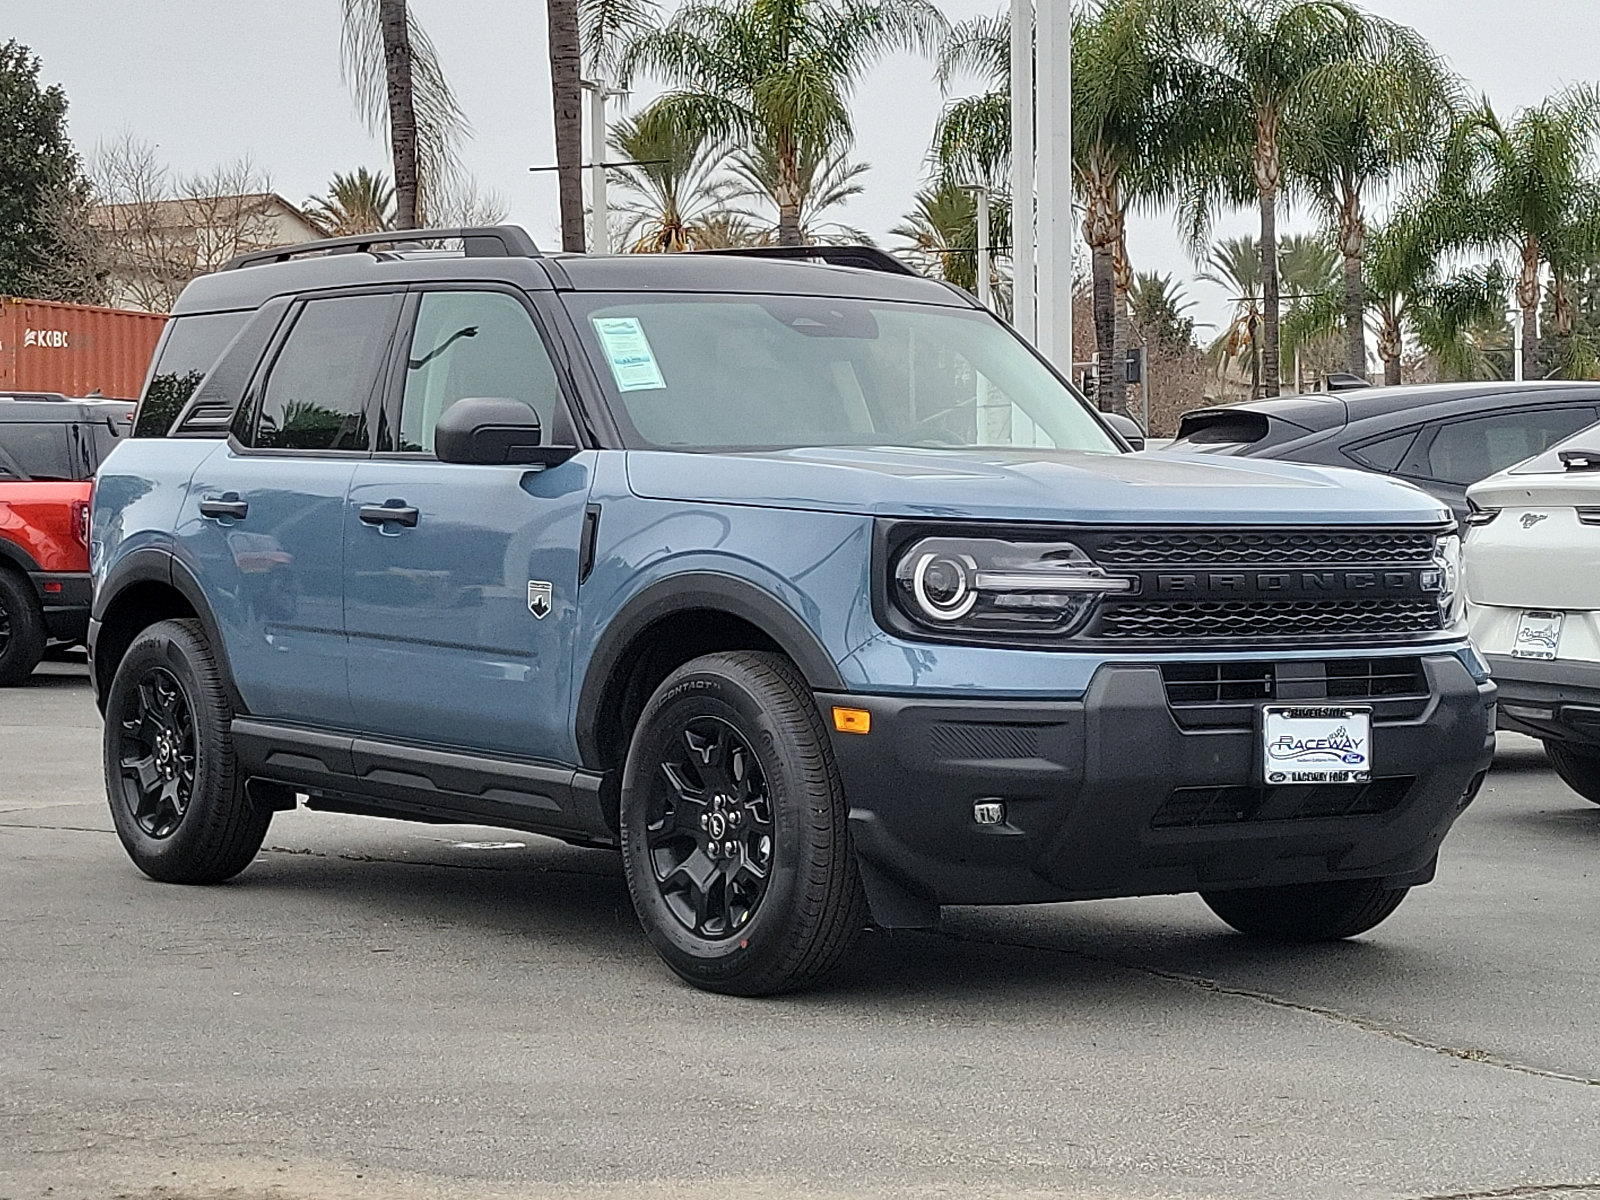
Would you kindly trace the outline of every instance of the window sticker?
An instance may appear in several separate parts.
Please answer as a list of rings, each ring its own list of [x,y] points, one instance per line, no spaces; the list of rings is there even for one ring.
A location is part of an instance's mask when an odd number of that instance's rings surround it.
[[[611,367],[618,390],[624,392],[664,389],[666,385],[646,335],[637,317],[594,318],[592,320]]]

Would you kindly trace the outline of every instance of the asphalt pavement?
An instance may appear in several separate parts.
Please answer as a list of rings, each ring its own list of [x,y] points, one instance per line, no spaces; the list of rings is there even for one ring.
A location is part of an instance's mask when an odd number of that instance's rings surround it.
[[[523,834],[296,812],[278,816],[259,861],[230,885],[193,889],[150,883],[131,866],[112,832],[101,781],[99,724],[81,665],[53,664],[28,687],[0,692],[0,1200],[382,1200],[531,1198],[1176,1197],[1600,1198],[1600,810],[1559,783],[1534,742],[1507,737],[1484,793],[1447,841],[1439,876],[1374,932],[1355,942],[1305,949],[1261,947],[1230,933],[1193,897],[949,912],[939,933],[870,934],[838,980],[806,995],[757,1001],[708,996],[682,985],[661,966],[637,926],[615,858]]]

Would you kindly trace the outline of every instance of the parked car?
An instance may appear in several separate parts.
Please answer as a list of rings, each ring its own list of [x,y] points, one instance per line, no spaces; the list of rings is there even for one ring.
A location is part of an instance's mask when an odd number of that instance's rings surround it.
[[[1544,382],[1476,382],[1309,393],[1253,403],[1195,410],[1183,416],[1172,450],[1353,467],[1383,473],[1417,485],[1447,503],[1461,520],[1468,514],[1464,491],[1469,485],[1540,452],[1600,418],[1600,383]]]
[[[82,643],[86,636],[90,605],[88,514],[92,475],[112,446],[131,429],[131,401],[73,400],[55,393],[0,394],[0,686],[13,686],[29,678],[51,643]]]
[[[1135,455],[1042,358],[966,295],[862,247],[603,257],[542,256],[519,228],[459,232],[464,253],[411,252],[371,235],[249,255],[183,292],[151,376],[163,399],[99,473],[93,515],[96,594],[91,643],[111,812],[126,851],[152,878],[193,884],[229,878],[251,863],[274,811],[290,807],[513,827],[619,851],[637,914],[667,964],[701,988],[752,995],[803,986],[838,962],[869,915],[883,927],[930,926],[940,907],[1195,891],[1235,929],[1272,938],[1337,939],[1370,930],[1434,872],[1441,839],[1478,790],[1492,753],[1494,689],[1461,624],[1450,514],[1423,493],[1350,470]],[[195,359],[191,322],[228,346],[191,395],[169,404]]]
[[[1474,640],[1487,657],[1500,688],[1499,727],[1540,738],[1558,775],[1583,797],[1600,804],[1600,527],[1600,430],[1598,426],[1579,433],[1529,461],[1500,472],[1468,489],[1472,505],[1464,566],[1469,621]]]

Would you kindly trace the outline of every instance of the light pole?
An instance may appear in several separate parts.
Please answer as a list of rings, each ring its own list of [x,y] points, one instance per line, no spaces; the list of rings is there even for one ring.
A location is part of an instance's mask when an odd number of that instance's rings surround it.
[[[1062,370],[1070,371],[1072,360],[1072,311],[1074,231],[1072,140],[1072,0],[1037,0],[1038,14],[1038,137],[1037,190],[1038,195],[1037,346],[1042,353]]]
[[[605,156],[607,148],[608,134],[606,99],[627,95],[626,91],[609,89],[604,79],[582,80],[581,85],[589,94],[589,108],[591,148],[591,228],[588,251],[593,254],[611,253]]]
[[[1016,330],[1031,343],[1036,338],[1035,285],[1034,257],[1035,247],[1034,139],[1033,76],[1033,0],[1011,0],[1010,18],[1012,166],[1011,170],[1013,303],[1011,320]]]
[[[990,189],[985,185],[979,184],[966,187],[974,196],[976,204],[976,294],[979,301],[985,308],[992,308],[992,288],[991,284],[992,260],[990,222]]]

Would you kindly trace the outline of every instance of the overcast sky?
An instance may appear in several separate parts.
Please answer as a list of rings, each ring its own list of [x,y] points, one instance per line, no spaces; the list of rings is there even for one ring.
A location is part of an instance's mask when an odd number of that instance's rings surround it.
[[[35,3],[6,0],[0,38],[17,37],[43,58],[43,80],[62,83],[69,97],[72,136],[87,158],[98,143],[127,131],[157,145],[164,159],[183,171],[203,170],[246,153],[271,175],[275,189],[297,203],[324,189],[331,173],[364,165],[386,169],[386,153],[357,118],[339,72],[340,0],[52,0]],[[476,132],[464,158],[483,186],[501,194],[512,220],[524,224],[544,244],[558,244],[554,178],[526,168],[553,161],[543,4],[530,0],[412,0],[412,9],[436,42],[443,65]],[[1503,112],[1535,102],[1566,83],[1600,77],[1600,0],[1370,0],[1368,8],[1416,27]],[[942,100],[926,63],[903,55],[884,62],[863,82],[855,102],[858,157],[871,164],[866,194],[852,203],[845,218],[884,242],[925,174],[925,153]],[[1167,219],[1139,218],[1129,238],[1137,268],[1170,271],[1187,280],[1194,271]],[[1197,282],[1189,287],[1202,323],[1224,320],[1223,292]],[[1000,7],[1000,0],[941,0],[951,21]],[[1243,215],[1224,222],[1218,233],[1249,233],[1252,221]]]

